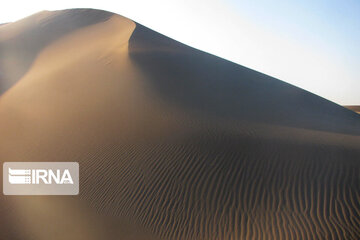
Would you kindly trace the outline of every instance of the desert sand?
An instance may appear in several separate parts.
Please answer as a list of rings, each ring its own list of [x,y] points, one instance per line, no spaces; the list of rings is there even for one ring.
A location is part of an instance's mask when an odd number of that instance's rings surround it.
[[[75,161],[80,163],[80,194],[76,196],[0,196],[0,239],[31,240],[65,239],[69,240],[116,239],[300,239],[360,239],[360,115],[311,93],[274,78],[182,44],[124,17],[104,11],[87,9],[74,9],[59,11],[43,11],[16,22],[0,25],[0,158],[2,162],[20,161],[69,162]]]
[[[347,106],[343,106],[351,110],[360,114],[360,106],[354,105],[351,105]]]

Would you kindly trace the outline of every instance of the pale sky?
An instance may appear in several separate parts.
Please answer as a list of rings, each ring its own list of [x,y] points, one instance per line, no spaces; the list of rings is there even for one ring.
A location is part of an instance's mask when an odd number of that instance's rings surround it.
[[[127,17],[161,33],[186,44],[280,79],[305,89],[337,103],[344,105],[360,105],[360,0],[305,0],[301,1],[283,0],[249,0],[245,1],[239,0],[127,0],[112,1],[108,0],[87,1],[65,0],[60,1],[40,0],[27,0],[19,1],[13,0],[2,2],[0,9],[0,23],[15,21],[42,10],[55,10],[71,8],[95,8],[111,11]]]

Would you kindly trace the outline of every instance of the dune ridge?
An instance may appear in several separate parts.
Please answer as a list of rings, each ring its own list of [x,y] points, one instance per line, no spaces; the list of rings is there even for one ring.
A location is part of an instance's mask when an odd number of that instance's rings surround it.
[[[5,161],[77,161],[80,165],[80,195],[72,197],[13,197],[1,195],[0,239],[80,239],[314,239],[360,239],[360,116],[352,111],[282,81],[184,45],[124,17],[104,11],[88,9],[73,9],[61,11],[39,13],[14,23],[10,23],[0,27],[0,160]],[[62,222],[72,224],[54,224],[59,216]],[[48,211],[39,211],[44,204]]]

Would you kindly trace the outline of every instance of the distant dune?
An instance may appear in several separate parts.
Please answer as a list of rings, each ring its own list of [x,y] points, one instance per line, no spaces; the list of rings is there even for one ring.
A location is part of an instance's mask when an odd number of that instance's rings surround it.
[[[287,83],[177,42],[124,17],[104,11],[84,9],[53,11],[43,11],[19,21],[0,26],[0,158],[2,162],[21,161],[77,161],[80,165],[80,196],[15,197],[0,195],[0,239],[24,240],[73,239],[248,239],[333,239],[360,240],[360,116],[345,108]]]
[[[343,106],[355,112],[360,113],[360,106]]]

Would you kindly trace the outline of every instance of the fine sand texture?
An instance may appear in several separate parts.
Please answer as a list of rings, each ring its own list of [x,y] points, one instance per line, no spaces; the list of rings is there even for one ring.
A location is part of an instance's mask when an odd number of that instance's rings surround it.
[[[76,196],[0,196],[0,239],[25,240],[171,239],[218,240],[285,240],[289,239],[304,240],[360,240],[360,115],[306,91],[274,78],[182,44],[126,18],[104,11],[85,9],[73,9],[53,12],[43,11],[19,21],[0,25],[0,161],[5,162],[25,161],[46,162],[80,162],[80,194]]]

